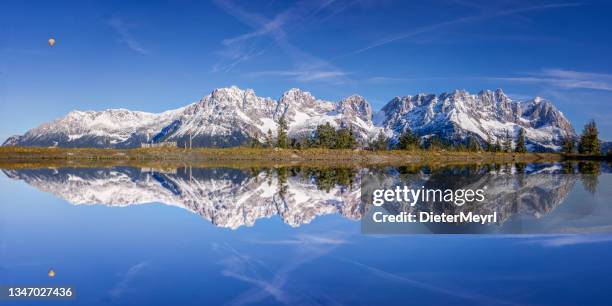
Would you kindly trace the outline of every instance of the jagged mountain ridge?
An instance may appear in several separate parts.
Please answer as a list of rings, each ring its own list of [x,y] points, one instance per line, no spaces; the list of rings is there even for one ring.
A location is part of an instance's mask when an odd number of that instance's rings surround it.
[[[140,146],[140,143],[147,141],[147,135],[152,135],[157,133],[173,122],[187,107],[156,114],[124,109],[111,109],[103,111],[72,111],[63,117],[30,130],[23,135],[10,137],[3,145],[33,146],[88,147],[106,147],[123,148]]]
[[[468,135],[476,136],[481,141],[502,139],[508,132],[515,137],[520,128],[525,128],[528,146],[534,151],[557,150],[565,137],[575,137],[575,133],[570,123],[551,102],[538,97],[524,102],[513,101],[501,91],[482,91],[476,96],[460,90],[450,93],[397,97],[388,102],[379,112],[374,113],[370,104],[362,96],[352,95],[336,103],[315,98],[311,93],[295,88],[285,92],[278,100],[258,97],[252,89],[243,90],[234,86],[228,88],[219,88],[199,101],[177,109],[157,114],[119,109],[100,111],[74,111],[63,117],[30,130],[24,134],[10,137],[3,145],[8,146],[110,147],[120,148],[135,147],[148,142],[176,141],[180,147],[191,141],[193,147],[208,146],[224,147],[245,144],[252,138],[264,142],[269,131],[276,136],[277,122],[284,115],[289,127],[289,137],[299,139],[311,137],[318,125],[328,122],[337,128],[352,127],[358,142],[363,146],[382,132],[394,142],[405,129],[409,128],[423,138],[437,135],[454,143],[466,143]]]
[[[77,168],[1,170],[8,178],[23,181],[41,191],[53,194],[75,205],[90,205],[101,204],[118,207],[156,203],[161,203],[185,209],[201,216],[216,226],[234,229],[244,226],[253,226],[259,219],[277,216],[286,224],[296,227],[309,223],[321,215],[338,214],[350,220],[361,220],[367,207],[362,200],[362,188],[371,189],[388,185],[369,179],[382,173],[365,169],[358,170],[349,185],[343,186],[336,184],[327,189],[318,188],[315,178],[308,176],[307,172],[288,176],[283,179],[276,173],[261,171],[257,173],[236,169],[179,168],[174,171],[164,171],[126,167],[97,169]],[[382,178],[390,184],[402,183],[415,188],[429,184],[439,186],[440,180],[460,182],[456,187],[466,189],[487,187],[487,201],[478,207],[478,211],[485,213],[499,212],[502,223],[514,215],[523,214],[539,218],[551,212],[562,203],[576,181],[576,176],[560,174],[556,165],[542,165],[525,168],[525,176],[509,174],[515,172],[515,168],[495,174],[480,171],[472,175],[444,173],[433,176],[429,173],[418,172],[407,178],[395,170],[383,173]],[[439,203],[425,203],[426,207],[406,207],[407,211],[415,212],[419,209],[433,210],[440,206],[448,213],[464,210],[468,207],[443,206]]]
[[[253,226],[258,219],[267,218],[277,215],[288,225],[296,227],[309,223],[318,216],[339,213],[345,217],[354,220],[361,218],[360,204],[359,181],[353,182],[351,188],[336,186],[327,191],[320,190],[310,181],[300,177],[290,177],[285,181],[280,181],[277,175],[261,172],[254,175],[238,169],[193,169],[181,168],[174,172],[162,172],[126,167],[108,169],[36,169],[2,170],[7,177],[22,180],[42,191],[54,194],[75,205],[89,205],[102,204],[119,207],[152,203],[156,202],[185,209],[199,215],[219,227],[235,229],[244,226]],[[281,196],[281,183],[284,191]]]
[[[377,123],[383,126],[388,136],[396,139],[401,132],[408,128],[418,135],[426,137],[436,135],[453,143],[464,143],[468,136],[476,136],[482,141],[490,140],[502,142],[508,132],[515,140],[521,128],[525,129],[527,146],[531,151],[543,151],[558,150],[563,141],[567,137],[575,137],[575,132],[570,123],[558,109],[549,101],[538,97],[523,102],[514,101],[504,94],[502,90],[498,88],[495,92],[487,90],[474,95],[462,90],[436,95],[429,95],[421,94],[414,96],[396,97],[383,107],[381,111],[377,116]]]

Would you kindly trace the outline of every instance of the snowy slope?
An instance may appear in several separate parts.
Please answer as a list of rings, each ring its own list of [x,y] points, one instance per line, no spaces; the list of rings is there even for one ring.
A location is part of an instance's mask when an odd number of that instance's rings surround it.
[[[420,136],[438,135],[455,143],[465,143],[468,136],[476,136],[483,142],[489,139],[493,142],[498,140],[502,143],[507,131],[515,140],[521,128],[525,129],[528,146],[535,150],[558,150],[565,137],[574,137],[575,133],[571,125],[564,115],[553,106],[551,102],[538,97],[531,100],[521,102],[513,101],[499,89],[494,92],[490,91],[482,91],[476,95],[472,95],[465,91],[458,90],[451,93],[445,93],[438,95],[429,95],[421,94],[414,96],[397,97],[388,102],[377,115],[378,123],[383,126],[388,135],[396,139],[401,132],[408,128]]]
[[[524,102],[513,101],[501,91],[483,91],[476,95],[472,95],[465,91],[456,91],[439,95],[423,94],[394,98],[375,114],[367,101],[362,96],[352,95],[336,103],[317,99],[309,92],[294,88],[287,91],[277,100],[259,97],[252,89],[244,90],[234,86],[216,89],[199,101],[181,108],[157,114],[119,109],[100,111],[74,111],[52,122],[44,124],[21,135],[11,136],[3,145],[32,146],[88,147],[135,147],[144,142],[176,141],[180,147],[191,141],[194,147],[209,146],[234,146],[247,143],[252,139],[264,141],[269,130],[275,138],[277,131],[277,122],[284,115],[289,127],[289,137],[298,139],[312,136],[318,125],[328,122],[337,128],[351,127],[361,145],[365,145],[382,131],[394,141],[408,127],[422,138],[435,134],[455,143],[464,143],[469,135],[476,136],[483,142],[490,138],[493,142],[500,139],[508,132],[515,137],[521,128],[525,129],[529,148],[533,150],[557,150],[565,137],[575,137],[574,130],[563,114],[554,107],[551,102],[538,97]]]
[[[130,147],[139,146],[141,142],[146,142],[149,137],[155,134],[168,125],[180,115],[185,108],[181,108],[157,114],[123,109],[112,109],[101,111],[72,111],[65,116],[49,123],[45,123],[27,132],[21,136],[11,136],[3,145],[38,146],[84,147]]]

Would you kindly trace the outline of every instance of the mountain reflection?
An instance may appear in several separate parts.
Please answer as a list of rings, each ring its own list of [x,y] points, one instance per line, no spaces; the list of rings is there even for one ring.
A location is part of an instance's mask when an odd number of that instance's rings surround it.
[[[73,204],[103,204],[111,206],[124,206],[157,202],[183,208],[198,214],[217,226],[234,229],[244,226],[252,226],[259,219],[276,215],[289,225],[295,227],[309,223],[319,215],[338,214],[352,220],[359,220],[364,215],[366,206],[362,200],[362,189],[371,188],[364,178],[376,176],[379,181],[375,183],[385,185],[384,181],[400,181],[408,185],[440,188],[467,189],[486,188],[489,195],[485,205],[475,210],[501,212],[503,221],[515,214],[525,214],[540,218],[562,203],[578,179],[582,180],[585,188],[591,192],[596,192],[598,176],[602,171],[599,163],[564,164],[507,164],[477,165],[433,168],[418,166],[379,168],[324,168],[290,167],[242,169],[224,168],[196,168],[186,167],[167,170],[125,167],[103,168],[70,168],[3,170],[8,177],[25,182],[41,191],[54,194]],[[415,208],[397,207],[402,210],[413,209],[450,212],[467,208],[449,205],[433,206],[429,203],[421,203]]]

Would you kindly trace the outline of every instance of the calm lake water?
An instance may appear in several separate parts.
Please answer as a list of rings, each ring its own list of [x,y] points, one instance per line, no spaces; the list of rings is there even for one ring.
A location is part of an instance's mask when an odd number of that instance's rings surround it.
[[[78,297],[72,301],[18,301],[15,305],[391,305],[608,305],[612,295],[612,175],[608,163],[560,163],[439,167],[337,168],[204,169],[187,167],[175,169],[107,168],[5,169],[0,177],[0,285],[72,285]],[[419,234],[371,235],[362,233],[361,219],[368,213],[361,196],[366,177],[373,174],[383,179],[435,186],[488,186],[487,202],[504,215],[492,228],[510,230],[471,235]],[[48,278],[47,270],[56,270],[56,277]]]

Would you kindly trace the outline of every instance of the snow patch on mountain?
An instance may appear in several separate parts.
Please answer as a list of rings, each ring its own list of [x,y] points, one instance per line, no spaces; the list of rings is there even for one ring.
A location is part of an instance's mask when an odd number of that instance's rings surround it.
[[[112,147],[116,148],[137,147],[144,143],[168,141],[176,141],[179,146],[190,144],[194,147],[211,146],[234,146],[244,144],[253,139],[265,142],[269,130],[276,138],[278,122],[283,115],[287,123],[289,137],[298,139],[312,137],[318,125],[329,123],[336,128],[352,128],[359,143],[364,146],[381,132],[395,142],[403,131],[409,128],[420,137],[426,138],[437,135],[454,143],[465,143],[469,136],[476,136],[482,143],[488,139],[502,141],[508,132],[514,139],[521,128],[525,129],[528,147],[538,150],[557,150],[565,137],[576,137],[571,125],[560,111],[549,101],[539,97],[526,101],[513,101],[499,89],[495,91],[482,91],[476,95],[460,90],[439,95],[423,94],[393,98],[379,112],[374,112],[371,106],[363,97],[356,95],[349,96],[336,103],[315,98],[310,92],[295,88],[288,90],[277,99],[258,97],[252,89],[244,90],[233,86],[216,89],[198,101],[184,107],[157,114],[123,109],[113,109],[101,111],[73,111],[63,117],[35,128],[22,135],[11,136],[5,141],[4,146]]]
[[[397,137],[408,128],[419,136],[437,135],[454,143],[466,143],[469,136],[475,136],[483,143],[488,140],[503,142],[507,133],[515,140],[521,128],[525,130],[527,143],[533,147],[542,150],[558,150],[565,137],[575,137],[575,133],[569,121],[554,107],[550,101],[537,97],[527,101],[512,101],[501,89],[494,91],[482,91],[476,95],[471,95],[467,91],[457,90],[451,93],[443,93],[439,95],[431,95],[421,94],[414,96],[396,97],[386,104],[375,120],[377,124],[382,125],[389,135],[393,135],[393,140],[397,142]]]

